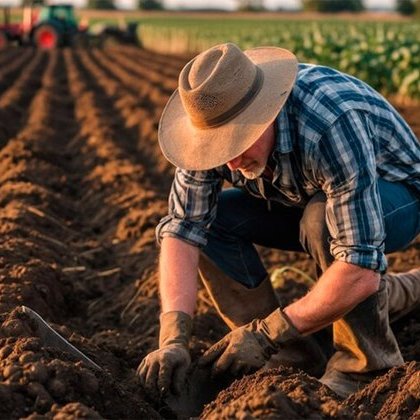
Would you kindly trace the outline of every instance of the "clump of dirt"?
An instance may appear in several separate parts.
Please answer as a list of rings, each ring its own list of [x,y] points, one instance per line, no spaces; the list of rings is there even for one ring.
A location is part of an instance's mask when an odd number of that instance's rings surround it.
[[[392,369],[386,374],[374,380],[362,390],[351,396],[345,401],[344,406],[359,412],[362,411],[367,411],[374,417],[384,419],[420,419],[420,363],[413,361]]]
[[[47,418],[52,418],[55,420],[65,420],[70,418],[85,419],[94,419],[92,420],[100,419],[104,419],[93,409],[88,407],[81,403],[75,402],[61,407],[57,405],[53,405],[51,411],[44,416]],[[27,418],[28,419],[35,420],[41,416],[33,415]]]
[[[202,419],[216,420],[236,418],[250,419],[255,418],[273,419],[284,418],[288,419],[307,418],[313,418],[326,419],[336,417],[343,419],[355,419],[355,413],[351,407],[344,407],[338,397],[330,390],[315,379],[302,372],[297,372],[290,368],[278,368],[259,372],[236,381],[227,389],[219,393],[215,401],[206,406],[201,416]]]
[[[93,371],[72,356],[53,348],[47,347],[43,344],[42,339],[32,336],[32,326],[30,321],[17,311],[13,311],[1,324],[0,353],[0,418],[19,418],[31,413],[35,415],[59,415],[58,410],[63,417],[65,413],[70,414],[71,409],[75,413],[81,410],[90,418],[92,413],[70,404],[77,402],[88,407],[94,407],[97,412],[102,414],[108,418],[127,418],[135,414],[140,417],[153,418],[161,417],[135,394],[118,384],[113,376],[106,371]],[[137,381],[137,390],[141,389]],[[68,407],[61,411],[62,406]]]

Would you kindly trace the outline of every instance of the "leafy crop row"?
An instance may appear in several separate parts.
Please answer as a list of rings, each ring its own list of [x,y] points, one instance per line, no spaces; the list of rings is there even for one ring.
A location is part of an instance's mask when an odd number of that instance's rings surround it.
[[[383,22],[303,21],[226,19],[221,20],[211,19],[185,19],[149,19],[141,23],[139,33],[142,44],[146,48],[168,53],[196,53],[219,43],[234,42],[244,49],[262,45],[275,45],[289,49],[295,53],[300,61],[332,66],[362,79],[386,95],[396,95],[420,99],[420,22]]]

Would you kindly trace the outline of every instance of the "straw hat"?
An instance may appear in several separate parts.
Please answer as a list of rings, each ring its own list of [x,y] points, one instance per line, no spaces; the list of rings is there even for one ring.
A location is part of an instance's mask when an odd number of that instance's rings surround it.
[[[297,61],[295,56],[287,50],[275,47],[263,47],[242,51],[234,44],[229,43],[216,46],[199,54],[184,67],[180,73],[178,88],[170,98],[160,119],[158,135],[160,146],[165,157],[177,167],[190,170],[206,170],[222,165],[243,153],[257,140],[278,114],[293,87],[297,72]]]

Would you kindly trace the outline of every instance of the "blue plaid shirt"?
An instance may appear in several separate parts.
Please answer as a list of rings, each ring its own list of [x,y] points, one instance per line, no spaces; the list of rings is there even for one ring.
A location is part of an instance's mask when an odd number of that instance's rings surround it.
[[[231,172],[226,165],[207,171],[188,171],[177,168],[169,199],[169,213],[159,223],[156,230],[158,241],[167,236],[174,236],[200,247],[205,246],[207,232],[216,215],[217,199],[225,180],[257,197],[282,203],[286,205],[304,207],[310,198],[319,191],[324,191],[327,197],[326,212],[326,221],[331,238],[330,252],[335,259],[378,271],[384,272],[387,266],[384,254],[384,223],[377,183],[378,176],[390,182],[403,181],[420,194],[420,144],[406,122],[384,98],[362,81],[328,67],[300,64],[296,83],[285,105],[276,119],[277,127],[276,143],[271,158],[275,163],[273,181],[269,182],[262,178],[248,180],[238,171]]]

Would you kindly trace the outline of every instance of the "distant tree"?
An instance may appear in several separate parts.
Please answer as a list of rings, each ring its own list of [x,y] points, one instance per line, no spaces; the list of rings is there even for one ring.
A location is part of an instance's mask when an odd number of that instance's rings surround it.
[[[263,0],[237,0],[237,10],[240,11],[261,11],[265,10],[264,4]]]
[[[397,0],[396,10],[401,14],[404,15],[413,15],[416,11],[416,4],[414,0]]]
[[[138,3],[138,8],[142,10],[163,10],[164,8],[161,0],[139,0]]]
[[[363,0],[303,0],[303,6],[304,10],[312,11],[325,12],[340,12],[344,11],[357,12],[363,11],[364,7]]]
[[[115,9],[115,6],[113,0],[88,0],[87,5],[88,8],[92,9],[111,10]]]
[[[47,3],[46,1],[42,0],[22,0],[20,3],[22,7],[28,6],[43,5]]]

